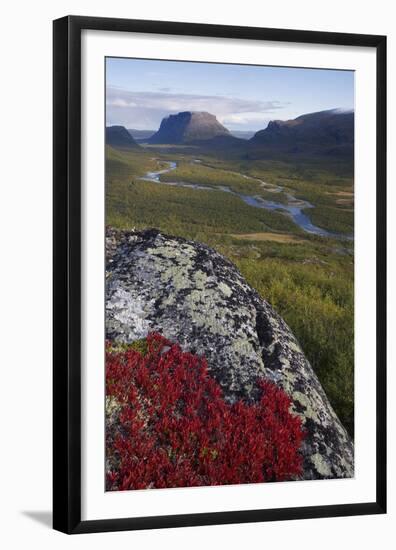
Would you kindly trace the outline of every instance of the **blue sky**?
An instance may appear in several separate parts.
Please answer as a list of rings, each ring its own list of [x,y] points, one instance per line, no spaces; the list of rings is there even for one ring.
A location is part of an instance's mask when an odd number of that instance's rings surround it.
[[[290,119],[306,113],[335,108],[354,109],[354,72],[348,71],[261,66],[215,64],[118,58],[106,58],[106,125],[118,124],[137,129],[157,129],[164,116],[187,110],[207,111],[217,116],[218,120],[231,130],[258,130],[266,127],[269,121],[275,119]]]

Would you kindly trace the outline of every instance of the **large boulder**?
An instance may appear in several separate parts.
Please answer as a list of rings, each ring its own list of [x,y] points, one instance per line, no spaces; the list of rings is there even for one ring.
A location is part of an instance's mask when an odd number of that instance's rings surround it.
[[[291,398],[293,411],[301,416],[307,433],[302,450],[304,461],[303,479],[345,478],[354,476],[354,445],[330,404],[314,371],[289,327],[267,302],[249,285],[231,262],[206,245],[163,234],[156,230],[118,232],[109,228],[106,237],[107,278],[106,289],[106,328],[107,338],[118,342],[129,343],[154,331],[181,345],[183,349],[206,357],[211,374],[221,384],[226,399],[233,401],[239,398],[254,400],[257,396],[257,378],[265,377],[283,388]]]

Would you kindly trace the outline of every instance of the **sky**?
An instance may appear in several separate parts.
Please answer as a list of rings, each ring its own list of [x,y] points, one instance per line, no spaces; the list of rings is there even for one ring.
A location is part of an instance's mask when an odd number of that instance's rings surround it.
[[[106,125],[122,125],[131,129],[157,130],[163,117],[183,111],[206,111],[215,115],[222,124],[232,131],[255,131],[265,128],[270,120],[279,119],[284,120],[293,119],[302,114],[335,108],[349,110],[354,108],[354,75],[352,71],[206,63],[149,60],[122,58],[106,58]]]

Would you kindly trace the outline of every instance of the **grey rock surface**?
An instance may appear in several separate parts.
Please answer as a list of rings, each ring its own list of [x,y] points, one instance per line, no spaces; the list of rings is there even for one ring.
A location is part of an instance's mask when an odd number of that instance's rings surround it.
[[[257,378],[266,377],[284,389],[291,396],[293,411],[301,417],[307,433],[302,450],[304,461],[303,479],[345,478],[354,476],[354,445],[330,404],[315,373],[288,326],[266,301],[247,283],[232,262],[204,244],[166,235],[154,230],[118,232],[108,227],[106,237],[106,333],[108,338],[114,341],[127,343],[146,336],[150,331],[155,331],[180,344],[183,349],[206,357],[211,375],[219,382],[227,399],[231,401],[240,398],[254,400],[257,396]]]

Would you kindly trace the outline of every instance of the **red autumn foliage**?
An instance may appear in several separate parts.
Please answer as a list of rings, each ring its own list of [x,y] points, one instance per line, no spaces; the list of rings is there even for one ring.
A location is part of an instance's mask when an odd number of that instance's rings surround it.
[[[193,354],[184,352],[177,346],[154,332],[147,337],[147,353],[143,354],[133,349],[117,352],[108,346],[106,358],[106,380],[107,396],[113,397],[117,412],[108,426],[106,437],[108,470],[106,485],[108,490],[118,490],[250,483],[293,479],[301,473],[302,459],[299,450],[303,437],[301,420],[289,412],[290,400],[283,390],[262,379],[259,384],[263,394],[257,403],[249,404],[241,400],[232,405],[225,402],[220,385],[209,376],[205,359]]]

